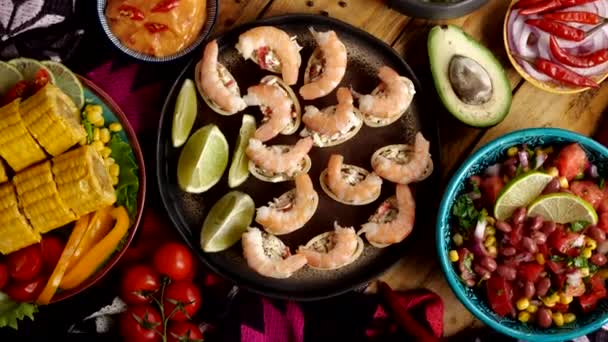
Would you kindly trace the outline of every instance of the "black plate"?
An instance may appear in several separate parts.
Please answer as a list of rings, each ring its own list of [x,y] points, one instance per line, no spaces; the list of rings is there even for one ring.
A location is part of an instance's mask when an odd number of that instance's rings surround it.
[[[369,34],[342,22],[327,17],[311,15],[290,15],[266,19],[244,25],[217,39],[220,50],[220,60],[235,76],[243,93],[267,74],[251,61],[244,61],[234,48],[240,33],[255,26],[266,25],[276,26],[298,37],[298,43],[303,46],[299,82],[293,89],[296,93],[302,83],[302,74],[315,43],[308,29],[311,25],[318,31],[335,30],[348,49],[347,73],[341,84],[365,93],[371,92],[378,82],[376,75],[378,66],[386,64],[412,80],[417,92],[409,110],[398,122],[383,128],[364,127],[353,139],[341,145],[323,149],[313,148],[310,154],[313,164],[310,174],[320,198],[319,207],[314,217],[304,228],[280,238],[293,250],[318,234],[333,229],[333,221],[337,220],[343,226],[353,225],[358,229],[376,209],[381,201],[394,194],[395,186],[388,182],[384,183],[381,197],[371,205],[356,207],[343,205],[332,200],[321,190],[318,179],[320,172],[325,168],[330,154],[337,152],[345,155],[345,163],[358,165],[371,170],[370,157],[377,148],[390,144],[412,142],[415,133],[420,131],[432,142],[435,165],[439,165],[436,125],[432,111],[422,112],[421,85],[411,69],[392,48]],[[199,244],[200,231],[207,210],[228,191],[226,172],[220,183],[205,193],[199,195],[187,194],[178,188],[176,172],[180,149],[171,146],[171,131],[173,111],[176,97],[185,78],[194,79],[195,59],[185,69],[174,84],[163,109],[158,135],[157,150],[158,181],[162,200],[175,227],[204,263],[217,273],[233,281],[239,286],[268,296],[301,300],[315,300],[340,294],[371,280],[399,260],[405,248],[416,241],[418,233],[416,227],[411,236],[402,243],[382,249],[376,249],[367,244],[362,256],[354,263],[335,271],[315,271],[309,268],[302,269],[288,279],[280,280],[263,277],[250,270],[243,259],[240,243],[221,253],[203,253]],[[192,131],[210,123],[216,123],[228,139],[231,155],[239,131],[242,115],[222,116],[210,111],[199,96],[199,115]],[[294,187],[292,182],[274,184],[262,182],[252,176],[237,189],[250,194],[258,207]],[[433,195],[432,181],[428,180],[413,187],[417,194],[418,213],[424,212],[429,218],[433,200],[419,195]],[[323,98],[313,101],[301,101],[302,106],[313,104],[320,108],[336,103],[335,91]],[[294,144],[298,134],[273,139],[272,144]],[[250,107],[244,111],[262,117],[257,108]]]
[[[389,5],[394,9],[410,17],[421,18],[436,20],[458,18],[468,14],[478,9],[482,6],[486,4],[489,0],[462,0],[458,2],[434,2],[422,0],[389,0]]]

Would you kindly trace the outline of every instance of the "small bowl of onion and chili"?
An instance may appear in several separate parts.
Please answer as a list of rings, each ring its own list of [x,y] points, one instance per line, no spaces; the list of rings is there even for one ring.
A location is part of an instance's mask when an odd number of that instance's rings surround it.
[[[538,88],[552,93],[569,94],[581,92],[597,87],[608,75],[608,19],[608,0],[520,0],[512,2],[504,21],[504,42],[508,57],[516,70],[523,78]]]
[[[97,7],[98,16],[103,29],[110,40],[120,51],[138,60],[149,62],[165,62],[175,60],[188,54],[197,48],[209,35],[215,22],[218,11],[218,0],[97,0]]]
[[[436,231],[436,243],[441,266],[450,286],[460,301],[479,319],[499,332],[522,340],[545,341],[561,341],[570,340],[598,329],[608,322],[608,259],[608,190],[604,180],[608,175],[608,149],[591,139],[571,131],[549,128],[534,128],[512,132],[485,145],[468,158],[449,182],[439,209]]]

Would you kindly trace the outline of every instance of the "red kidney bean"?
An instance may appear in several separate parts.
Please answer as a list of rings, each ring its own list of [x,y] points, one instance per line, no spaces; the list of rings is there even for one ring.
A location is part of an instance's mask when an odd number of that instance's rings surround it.
[[[522,247],[531,253],[536,253],[538,250],[538,248],[536,244],[532,238],[526,236],[522,238]]]
[[[552,322],[552,317],[551,312],[549,309],[545,308],[539,308],[537,312],[536,320],[539,326],[543,328],[547,328],[551,326]]]
[[[594,240],[598,242],[602,242],[602,241],[606,240],[606,233],[602,230],[596,226],[592,226],[588,228],[587,234]]]
[[[559,192],[561,186],[558,178],[553,178],[547,185],[544,189],[542,193],[543,194],[548,194],[552,193]]]
[[[511,219],[514,224],[519,224],[523,223],[526,217],[527,211],[525,207],[521,207],[519,208],[518,208],[514,211],[512,216]]]
[[[605,255],[597,253],[596,253],[591,256],[590,261],[594,264],[598,266],[603,266],[608,261]]]
[[[495,271],[497,267],[497,263],[496,262],[493,258],[489,257],[485,257],[480,260],[480,265],[490,272],[494,272]]]
[[[514,247],[508,246],[509,247],[500,248],[499,252],[503,255],[509,257],[514,255],[518,252],[517,251]]]
[[[531,299],[534,295],[536,291],[535,287],[533,282],[532,282],[529,281],[525,282],[523,289],[524,295],[526,298]]]
[[[518,161],[517,158],[513,157],[510,158],[503,162],[504,167],[505,166],[512,165],[516,165]]]
[[[551,221],[545,221],[543,224],[542,231],[548,236],[555,231],[557,226],[555,222]]]
[[[479,275],[482,280],[486,280],[490,278],[491,274],[491,272],[479,264],[474,264],[473,267],[473,269],[477,275]]]
[[[541,245],[546,243],[547,237],[544,232],[538,231],[533,231],[531,235],[532,240],[534,241],[536,245]]]
[[[536,294],[541,297],[546,295],[549,289],[550,289],[551,283],[550,279],[545,277],[538,280],[536,284]]]
[[[510,224],[504,221],[499,221],[501,220],[497,221],[495,225],[496,229],[497,229],[505,233],[508,233],[512,231],[512,228]]]
[[[533,230],[538,230],[541,228],[542,228],[544,222],[543,218],[539,216],[534,216],[529,222],[529,229],[535,231]]]
[[[502,264],[497,266],[496,271],[498,274],[507,280],[512,281],[516,279],[517,275],[517,271],[515,267]]]

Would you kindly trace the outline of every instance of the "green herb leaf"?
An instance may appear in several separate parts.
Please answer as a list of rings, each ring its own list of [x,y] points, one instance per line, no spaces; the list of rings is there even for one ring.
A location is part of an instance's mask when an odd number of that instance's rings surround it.
[[[570,224],[570,230],[574,232],[578,232],[586,228],[590,223],[586,221],[575,221]]]
[[[458,217],[459,223],[459,227],[466,231],[476,224],[480,214],[475,207],[473,202],[471,198],[465,194],[458,197],[452,209],[452,214]]]
[[[473,254],[469,252],[464,255],[463,265],[469,272],[473,273],[472,267],[472,263],[474,258],[474,255]]]
[[[82,124],[87,135],[87,143],[90,144],[93,140],[93,134],[94,128],[93,124],[89,121],[86,115],[86,111],[83,110],[81,113],[81,124]]]
[[[557,262],[561,262],[565,260],[565,258],[561,256],[554,254],[555,255],[551,255],[550,258],[553,261]]]
[[[519,164],[516,169],[515,177],[516,176],[518,176],[524,172],[525,172],[524,168]]]
[[[601,190],[602,188],[602,191],[605,187],[605,177],[604,179],[603,177],[599,179],[599,186]]]
[[[471,181],[470,183],[472,187],[472,192],[476,194],[480,194],[481,193],[478,185],[476,182]]]
[[[583,256],[577,256],[579,257],[572,258],[572,260],[568,263],[571,264],[577,268],[583,268],[588,267],[588,260],[582,257]]]
[[[112,149],[111,156],[120,167],[119,181],[116,187],[117,204],[125,207],[132,218],[135,215],[137,207],[137,196],[139,188],[138,167],[134,160],[133,152],[129,144],[121,139],[120,135],[115,133],[112,136],[108,146]]]
[[[18,322],[26,318],[27,316],[30,320],[34,320],[34,314],[39,310],[35,304],[27,303],[19,303],[14,301],[7,295],[1,292],[0,293],[0,328],[10,327],[16,330],[18,329]]]
[[[574,180],[580,180],[584,178],[584,173],[580,172],[582,173],[577,174],[574,178]]]
[[[588,266],[590,274],[591,275],[595,274],[599,269],[600,268],[596,265],[592,263],[591,262]]]

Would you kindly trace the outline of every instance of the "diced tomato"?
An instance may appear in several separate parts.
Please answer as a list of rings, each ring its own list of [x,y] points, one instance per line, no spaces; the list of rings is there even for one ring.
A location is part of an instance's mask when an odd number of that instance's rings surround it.
[[[566,281],[562,288],[565,295],[574,297],[578,297],[584,294],[586,289],[584,283],[581,278],[576,284],[572,284],[569,282],[567,277],[566,276]]]
[[[598,213],[601,213],[608,212],[608,196],[604,190],[604,196],[600,202],[597,209]]]
[[[608,233],[608,211],[604,212],[602,212],[599,214],[599,218],[598,222],[597,227],[604,231]]]
[[[481,180],[480,186],[480,190],[482,194],[482,196],[485,200],[485,205],[489,207],[493,207],[500,192],[504,186],[504,182],[502,178],[498,176],[492,176]]]
[[[504,278],[494,274],[486,283],[486,293],[492,309],[494,311],[501,316],[514,315],[515,311],[512,300],[513,300],[513,289],[511,284]]]
[[[606,297],[608,293],[607,292],[604,281],[598,275],[594,275],[590,280],[590,285],[592,293],[596,295],[599,299]]]
[[[556,229],[549,237],[549,243],[553,248],[557,249],[560,253],[567,254],[571,256],[574,256],[578,254],[578,250],[572,248],[573,243],[579,238],[580,234],[560,229]]]
[[[550,309],[554,312],[568,313],[569,311],[569,305],[567,304],[563,304],[558,302]]]
[[[558,168],[559,174],[570,181],[580,174],[583,173],[588,164],[586,153],[579,144],[575,143],[563,147],[554,161],[554,165]]]
[[[598,299],[594,294],[585,294],[579,297],[579,301],[582,311],[586,313],[592,311],[596,308]]]
[[[549,249],[546,243],[538,245],[538,252],[544,256],[546,260],[549,256]]]
[[[559,275],[565,272],[566,268],[564,264],[564,263],[551,260],[546,260],[546,264],[547,266],[554,274]]]
[[[535,262],[527,263],[522,264],[518,267],[518,271],[519,279],[524,279],[527,281],[534,282],[538,279],[544,268],[543,266]]]
[[[590,280],[590,291],[579,298],[579,302],[584,313],[592,311],[596,308],[598,300],[605,298],[608,294],[603,280],[597,275],[594,275]]]
[[[598,208],[602,201],[604,193],[599,188],[596,184],[590,181],[575,181],[570,184],[570,188],[575,195],[581,197],[592,205],[596,209]]]

